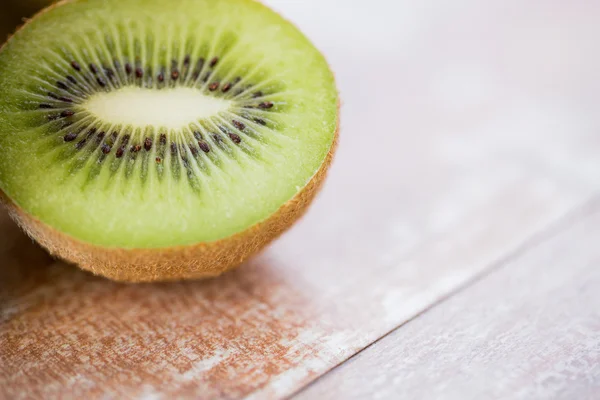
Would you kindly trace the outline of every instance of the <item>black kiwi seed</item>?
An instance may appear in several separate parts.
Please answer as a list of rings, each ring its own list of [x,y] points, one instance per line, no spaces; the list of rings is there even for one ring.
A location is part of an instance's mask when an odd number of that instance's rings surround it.
[[[77,134],[75,133],[70,133],[64,136],[64,141],[66,142],[70,142],[74,141],[77,137]]]
[[[216,91],[219,87],[219,82],[214,82],[209,85],[209,90],[212,91]]]
[[[97,83],[102,87],[106,87],[107,84],[105,80],[101,77],[97,77]]]
[[[116,157],[118,158],[122,158],[124,154],[125,150],[125,145],[122,145],[116,152]]]
[[[72,61],[71,64],[72,68],[76,70],[77,71],[81,71],[81,67],[79,63],[76,61]]]
[[[145,139],[144,144],[144,148],[146,151],[150,151],[152,149],[153,141],[152,139],[148,137],[148,138]]]
[[[164,83],[164,73],[162,69],[160,73],[159,73],[157,77],[158,81],[162,83],[163,81]]]
[[[175,143],[171,143],[170,147],[171,153],[171,154],[175,156],[177,153],[177,147]]]
[[[219,59],[218,57],[214,57],[210,62],[210,64],[209,64],[211,68],[217,65],[218,61],[219,63]]]
[[[103,154],[107,155],[108,154],[111,152],[111,146],[105,143],[106,144],[103,144],[101,149]]]
[[[144,74],[143,69],[140,67],[136,67],[135,72],[137,78],[142,78]]]
[[[161,134],[160,137],[160,144],[162,145],[166,145],[167,141],[167,137],[166,134]]]
[[[176,68],[172,70],[171,75],[171,79],[174,81],[178,80],[179,76],[179,72],[177,68]]]
[[[67,81],[68,79],[71,83],[76,84],[77,84],[77,81],[73,76],[69,75],[67,77]]]
[[[49,104],[43,103],[39,105],[39,108],[42,109],[50,109],[54,108]]]
[[[83,148],[87,142],[87,139],[84,139],[82,140],[76,144],[76,149],[79,150]]]
[[[66,110],[62,112],[61,112],[60,116],[64,118],[70,117],[74,115],[75,113],[75,112],[70,110]]]
[[[263,96],[263,92],[261,91],[257,91],[259,92],[255,92],[253,95],[253,99],[254,98],[262,97]]]
[[[191,152],[193,156],[197,156],[198,154],[198,150],[191,142],[188,147],[189,147]]]
[[[233,142],[237,144],[241,143],[242,140],[240,136],[234,133],[229,132],[228,134],[230,138]]]
[[[133,71],[131,64],[127,63],[125,65],[125,71],[127,75],[130,75]]]
[[[97,141],[98,143],[102,141],[103,140],[105,136],[105,132],[101,132],[99,133],[98,133],[97,137]]]
[[[131,150],[132,153],[136,153],[140,151],[142,147],[138,144],[139,145],[133,145],[130,150]]]
[[[90,71],[94,74],[97,74],[99,72],[97,67],[92,63],[90,63],[89,66]]]
[[[198,140],[202,140],[202,134],[198,131],[194,131],[193,133],[194,137]]]
[[[266,126],[267,124],[265,120],[259,118],[255,118],[254,121],[255,122],[261,125]]]
[[[73,103],[73,100],[67,97],[60,97],[59,100],[63,102],[69,103]]]
[[[64,90],[68,90],[68,85],[61,81],[58,81],[56,84],[57,87]]]
[[[184,61],[183,63],[186,67],[190,65],[191,59],[190,55],[189,54],[185,56]]]
[[[51,92],[49,92],[47,93],[48,97],[58,100],[61,98],[55,94]]]
[[[156,157],[155,162],[156,160],[157,165],[158,164],[162,163],[162,159],[160,157]]]
[[[263,102],[259,104],[258,107],[262,109],[269,109],[273,107],[275,105],[271,102]]]
[[[205,153],[209,153],[210,151],[210,147],[207,143],[203,141],[199,141],[198,143],[201,150]]]
[[[245,124],[242,123],[242,122],[235,120],[232,121],[232,122],[234,126],[238,129],[242,131],[246,128]]]
[[[225,93],[226,93],[230,90],[232,86],[231,83],[226,83],[222,88],[222,92]]]

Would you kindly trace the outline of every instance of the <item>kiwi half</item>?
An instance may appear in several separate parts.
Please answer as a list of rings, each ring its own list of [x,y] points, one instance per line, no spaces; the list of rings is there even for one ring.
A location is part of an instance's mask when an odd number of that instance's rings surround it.
[[[305,211],[321,185],[334,152],[338,123],[338,96],[332,72],[323,56],[294,26],[263,5],[252,0],[71,0],[49,7],[26,24],[0,49],[0,187],[3,200],[15,220],[50,252],[95,273],[121,281],[156,281],[214,276],[242,263],[292,225]]]

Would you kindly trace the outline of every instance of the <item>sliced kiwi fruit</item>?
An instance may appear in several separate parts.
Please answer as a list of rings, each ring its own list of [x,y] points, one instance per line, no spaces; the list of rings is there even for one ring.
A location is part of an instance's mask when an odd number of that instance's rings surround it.
[[[15,220],[50,252],[95,273],[115,280],[136,282],[203,278],[217,275],[246,261],[289,227],[305,212],[321,185],[333,156],[338,130],[338,95],[333,76],[324,58],[299,30],[267,7],[253,0],[70,0],[51,6],[26,23],[0,50],[0,195]]]

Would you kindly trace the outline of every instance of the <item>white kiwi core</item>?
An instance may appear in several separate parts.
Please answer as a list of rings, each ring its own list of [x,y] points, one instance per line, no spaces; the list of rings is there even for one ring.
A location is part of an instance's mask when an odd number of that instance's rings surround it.
[[[207,118],[228,110],[232,104],[231,100],[222,99],[205,95],[199,89],[181,87],[161,90],[131,87],[127,87],[114,91],[97,93],[90,97],[83,105],[86,110],[101,120],[115,124],[127,125],[135,127],[142,127],[153,126],[171,129],[177,129],[188,125],[201,119]]]

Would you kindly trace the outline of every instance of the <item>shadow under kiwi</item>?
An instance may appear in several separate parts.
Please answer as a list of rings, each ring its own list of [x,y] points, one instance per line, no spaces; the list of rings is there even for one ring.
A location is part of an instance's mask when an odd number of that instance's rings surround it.
[[[21,294],[46,282],[49,278],[50,266],[55,262],[48,252],[38,245],[21,230],[9,217],[4,207],[0,203],[0,323],[2,320],[3,306],[8,303],[10,298]]]

